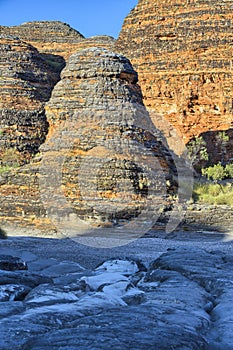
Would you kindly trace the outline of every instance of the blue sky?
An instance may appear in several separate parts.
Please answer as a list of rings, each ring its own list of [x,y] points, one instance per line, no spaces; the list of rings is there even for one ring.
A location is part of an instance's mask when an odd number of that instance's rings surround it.
[[[80,32],[86,37],[102,34],[111,35],[117,38],[125,17],[138,2],[137,0],[0,0],[0,25],[10,26],[22,24],[24,22],[38,20],[59,20],[68,24]]]

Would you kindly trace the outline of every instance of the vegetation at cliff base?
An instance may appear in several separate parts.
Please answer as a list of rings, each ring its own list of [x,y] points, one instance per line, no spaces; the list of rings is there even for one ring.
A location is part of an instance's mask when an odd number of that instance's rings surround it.
[[[187,146],[189,158],[192,165],[195,167],[200,161],[205,160],[207,161],[209,158],[208,151],[207,153],[206,143],[203,138],[204,137],[196,137],[192,140],[191,140]]]
[[[212,180],[216,183],[217,183],[221,184],[219,182],[225,179],[232,179],[233,177],[233,164],[228,164],[225,166],[224,166],[219,163],[207,168],[202,169],[202,175],[206,176],[209,179],[207,180]]]
[[[209,182],[199,183],[195,184],[193,197],[195,201],[204,202],[204,203],[220,205],[228,205],[233,206],[233,164],[228,164],[224,166],[219,163],[207,168],[202,169],[202,175],[206,176]]]
[[[217,205],[229,205],[233,207],[233,185],[232,183],[228,183],[220,187],[218,184],[214,183],[198,183],[194,185],[193,198],[196,203],[197,202],[210,204]]]

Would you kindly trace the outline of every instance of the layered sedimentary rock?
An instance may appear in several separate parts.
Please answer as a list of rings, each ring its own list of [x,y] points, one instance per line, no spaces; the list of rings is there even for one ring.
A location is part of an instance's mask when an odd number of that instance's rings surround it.
[[[147,196],[148,188],[145,182],[151,183],[153,190],[157,192],[161,199],[161,191],[165,190],[167,180],[171,181],[175,171],[171,156],[168,151],[158,139],[159,134],[151,121],[148,113],[143,105],[141,91],[137,83],[138,78],[129,61],[125,57],[100,48],[89,48],[81,51],[71,56],[65,68],[61,74],[61,80],[54,89],[50,100],[46,105],[46,114],[50,125],[50,129],[44,151],[46,184],[47,204],[55,211],[60,200],[56,185],[60,178],[59,171],[64,173],[62,181],[68,201],[67,212],[71,204],[80,217],[87,219],[97,219],[103,221],[116,221],[123,218],[128,219],[140,211],[140,200],[142,196]],[[56,168],[58,172],[51,181],[51,171]],[[63,168],[59,167],[62,161],[61,155],[66,154]]]
[[[87,48],[96,47],[104,48],[109,50],[113,50],[114,48],[115,40],[113,37],[105,35],[100,35],[98,36],[94,36],[87,38],[84,40],[80,41],[79,45],[77,46],[76,51]],[[74,54],[75,50],[72,50],[73,52]]]
[[[56,68],[61,70],[64,66],[64,59],[66,60],[74,53],[85,48],[96,46],[104,47],[108,49],[112,48],[114,42],[114,38],[105,35],[101,36],[92,37],[85,39],[83,35],[65,23],[58,21],[34,21],[32,22],[28,22],[18,26],[14,26],[10,27],[0,26],[0,33],[8,34],[16,36],[22,40],[29,43],[38,49],[39,52],[43,54],[45,59]]]
[[[5,164],[5,160],[11,163],[18,163],[31,158],[29,157],[37,152],[40,144],[44,142],[48,129],[48,125],[44,111],[44,103],[49,100],[52,90],[54,86],[60,78],[60,72],[65,65],[65,61],[72,53],[83,49],[83,48],[95,46],[111,48],[115,39],[107,36],[96,36],[85,40],[83,36],[65,23],[54,21],[49,22],[29,22],[19,26],[9,27],[0,27],[0,51],[1,55],[0,80],[1,95],[0,100],[0,138],[1,160]],[[12,148],[10,152],[6,151],[8,148]]]
[[[44,60],[40,55],[37,49],[15,37],[5,35],[1,35],[0,38],[0,143],[1,161],[7,160],[6,148],[15,149],[20,161],[26,159],[37,152],[40,144],[44,142],[48,128],[44,108],[44,103],[49,100],[52,88],[59,79],[59,74],[49,65]]]
[[[18,36],[20,39],[29,43],[38,49],[39,52],[52,55],[56,55],[58,59],[59,56],[66,57],[69,55],[70,47],[77,45],[84,39],[83,35],[71,27],[67,24],[57,21],[34,21],[21,24],[23,25],[9,27],[1,26],[0,28],[0,32],[11,35]]]
[[[232,1],[194,1],[185,2],[180,0],[174,1],[140,0],[137,6],[133,9],[125,20],[122,31],[116,44],[115,49],[128,57],[139,74],[139,80],[143,93],[145,105],[167,119],[171,125],[176,127],[186,143],[193,137],[209,131],[227,130],[232,127],[233,118],[232,113],[232,13]],[[169,131],[167,135],[169,140]]]
[[[2,179],[1,194],[1,216],[20,218],[26,222],[30,217],[46,219],[44,205],[48,214],[61,218],[74,213],[83,219],[100,225],[105,222],[113,223],[139,215],[148,198],[155,197],[158,201],[152,201],[155,206],[164,203],[167,192],[174,190],[173,177],[175,173],[175,167],[170,153],[159,139],[160,135],[154,126],[143,104],[141,91],[137,83],[137,74],[133,69],[128,59],[122,56],[100,48],[89,48],[81,51],[71,56],[46,106],[46,116],[49,123],[49,132],[45,144],[40,148],[41,154],[41,159],[36,159],[33,165],[29,165],[17,171],[15,176],[6,176]],[[40,200],[40,191],[43,204]]]

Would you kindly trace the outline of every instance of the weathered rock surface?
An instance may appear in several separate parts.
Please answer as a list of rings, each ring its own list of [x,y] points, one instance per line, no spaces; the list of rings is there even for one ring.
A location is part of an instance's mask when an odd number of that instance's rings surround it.
[[[101,48],[91,48],[80,51],[71,56],[46,106],[46,117],[49,123],[49,131],[46,142],[40,149],[41,155],[32,164],[15,171],[15,174],[5,174],[1,179],[1,193],[4,198],[1,202],[1,215],[16,221],[29,222],[33,216],[35,225],[41,217],[47,225],[46,210],[49,215],[55,215],[61,222],[73,212],[85,220],[89,220],[98,225],[106,222],[111,225],[122,219],[128,219],[139,214],[148,198],[154,198],[152,212],[165,203],[168,192],[175,191],[175,184],[173,180],[176,170],[170,153],[160,140],[160,134],[154,126],[146,109],[143,105],[141,91],[137,83],[137,74],[133,69],[128,59],[122,56]],[[40,190],[42,195],[42,199],[45,209],[41,203]],[[145,180],[149,183],[140,185]]]
[[[21,24],[23,25],[9,27],[3,26],[0,27],[0,32],[7,34],[13,35],[18,37],[22,40],[29,43],[38,49],[39,52],[54,56],[58,59],[57,64],[59,64],[59,57],[66,57],[72,45],[75,52],[75,47],[84,39],[83,35],[65,23],[57,21],[34,21]],[[53,57],[51,56],[47,56],[48,59]]]
[[[201,228],[206,229],[218,230],[224,232],[233,232],[233,210],[231,206],[225,205],[211,205],[195,204],[189,205],[185,217],[185,224],[198,228],[197,227]]]
[[[195,350],[232,349],[232,318],[231,305],[233,300],[232,277],[232,256],[217,252],[209,253],[200,249],[187,247],[170,250],[146,266],[138,261],[127,259],[110,259],[91,271],[77,268],[77,274],[73,273],[71,264],[71,272],[60,270],[60,276],[44,283],[41,276],[50,263],[56,269],[62,262],[51,260],[44,261],[28,254],[29,278],[38,279],[37,286],[30,286],[18,299],[16,293],[7,301],[0,301],[0,326],[1,330],[0,349],[20,348],[41,349],[48,348],[65,349],[146,349],[191,349]],[[0,292],[11,289],[15,291],[22,286],[16,281],[14,285],[1,282]],[[22,277],[26,272],[7,272]],[[30,265],[37,261],[38,265],[33,269]]]
[[[17,225],[28,226],[32,225],[35,227],[40,226],[40,222],[36,220],[36,218],[45,217],[46,213],[41,201],[40,196],[38,176],[37,176],[39,169],[38,165],[31,163],[26,165],[4,173],[0,177],[0,190],[1,194],[0,207],[0,214],[2,226],[5,223],[12,223],[16,228]],[[44,218],[44,228],[45,230],[48,223],[48,229],[52,229],[49,226],[49,221]]]
[[[177,130],[186,143],[193,137],[210,131],[227,130],[231,128],[233,123],[232,110],[232,47],[231,43],[232,21],[232,1],[198,1],[192,2],[174,1],[140,0],[137,5],[126,18],[121,32],[114,49],[128,57],[139,74],[139,83],[142,89],[145,105],[167,119]],[[220,159],[214,152],[210,155],[215,161]],[[228,159],[233,157],[232,148],[229,147]],[[169,140],[170,130],[164,130]]]
[[[0,33],[13,35],[30,44],[37,48],[40,53],[44,54],[44,58],[53,66],[59,70],[64,67],[64,59],[67,60],[72,54],[85,48],[96,46],[103,47],[107,49],[112,49],[114,42],[114,38],[105,35],[92,37],[85,39],[83,35],[65,23],[58,21],[35,21],[24,23],[18,26],[7,27],[5,26],[0,26]]]
[[[44,107],[44,103],[49,100],[52,88],[59,79],[59,74],[55,72],[51,66],[47,64],[35,48],[15,37],[5,35],[1,35],[0,38],[0,157],[2,163],[13,162],[17,162],[17,155],[19,159],[19,162],[28,158],[38,151],[40,144],[44,142],[48,129],[48,125],[45,114]],[[10,148],[15,150],[15,157],[6,152]]]
[[[148,195],[140,186],[141,177],[151,183],[151,195],[158,199],[166,196],[166,181],[170,180],[172,188],[175,169],[171,154],[163,145],[146,109],[143,105],[141,91],[137,83],[137,74],[133,69],[128,59],[105,49],[91,48],[79,52],[71,56],[65,68],[61,74],[61,80],[54,89],[50,100],[46,105],[46,115],[50,125],[50,130],[46,143],[41,149],[44,153],[43,170],[46,185],[43,194],[46,202],[53,212],[57,211],[58,203],[61,204],[63,198],[59,194],[57,184],[60,178],[61,154],[66,156],[63,168],[63,185],[68,199],[80,217],[87,218],[97,218],[101,221],[112,222],[119,219],[128,219],[140,210],[140,200]],[[51,170],[54,175],[51,179]],[[56,175],[53,169],[57,169]]]
[[[87,38],[81,41],[77,47],[77,48],[71,50],[69,56],[74,53],[83,49],[94,47],[104,48],[111,51],[112,50],[114,49],[115,40],[113,37],[105,35],[98,35],[100,36],[95,36]]]
[[[18,270],[27,270],[27,266],[25,262],[18,258],[6,255],[0,255],[0,270],[7,270],[11,271]]]
[[[210,161],[220,161],[224,164],[228,163],[228,162],[232,163],[233,157],[232,158],[233,142],[233,128],[232,128],[225,131],[225,134],[228,136],[229,140],[224,147],[222,147],[222,143],[219,139],[219,132],[215,131],[209,131],[205,132],[201,135],[205,141],[207,150],[210,157]]]

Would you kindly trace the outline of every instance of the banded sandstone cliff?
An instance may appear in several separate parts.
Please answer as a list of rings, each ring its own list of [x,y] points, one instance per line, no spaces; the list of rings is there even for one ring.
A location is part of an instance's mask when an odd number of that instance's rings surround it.
[[[46,229],[50,227],[47,219],[52,216],[63,221],[73,213],[85,220],[100,225],[107,222],[112,225],[122,219],[129,219],[139,215],[147,199],[147,185],[144,189],[139,185],[141,178],[151,180],[154,193],[148,193],[157,199],[152,203],[155,207],[165,203],[169,191],[174,191],[173,180],[176,171],[170,152],[160,141],[160,134],[155,128],[143,103],[141,91],[137,83],[138,78],[128,59],[122,56],[101,48],[90,48],[78,52],[71,56],[61,74],[61,79],[54,88],[50,99],[46,106],[46,117],[49,123],[49,131],[45,144],[40,149],[41,155],[28,165],[2,176],[0,189],[1,199],[0,206],[2,218],[9,222],[18,222],[22,224],[36,223]]]
[[[44,142],[48,129],[48,125],[45,114],[44,106],[45,102],[49,100],[53,87],[60,78],[58,73],[42,58],[37,49],[15,37],[4,35],[0,35],[0,128],[1,132],[0,137],[0,153],[3,159],[7,149],[11,149],[15,150],[19,157],[20,162],[29,158],[33,155],[38,152],[39,146]]]
[[[48,124],[44,110],[44,104],[49,100],[53,87],[60,79],[60,73],[65,65],[65,61],[71,54],[84,48],[96,46],[109,48],[113,47],[114,39],[108,36],[97,36],[86,39],[78,32],[65,23],[54,21],[28,22],[19,26],[7,27],[0,26],[0,51],[1,55],[0,78],[0,86],[1,90],[0,103],[0,147],[1,163],[10,158],[16,162],[21,163],[30,159],[34,154],[38,152],[39,147],[45,140],[48,130]],[[11,151],[7,152],[10,147]]]
[[[41,54],[44,54],[44,58],[48,60],[52,64],[58,68],[62,69],[64,66],[64,59],[66,60],[74,53],[85,48],[96,46],[103,47],[109,49],[113,47],[114,41],[112,37],[104,35],[86,38],[79,32],[74,29],[67,24],[59,21],[34,21],[24,23],[18,26],[7,27],[5,26],[0,26],[0,33],[16,36],[22,40],[36,47]]]
[[[139,83],[142,89],[145,105],[167,119],[178,131],[180,135],[186,143],[195,136],[204,135],[208,131],[216,132],[220,130],[227,130],[232,142],[228,146],[228,157],[233,158],[232,137],[233,133],[231,129],[233,124],[232,81],[232,9],[233,1],[227,1],[174,1],[140,0],[137,5],[126,18],[121,33],[114,48],[128,57],[132,62],[139,75]],[[169,140],[169,131],[165,131]],[[216,151],[210,155],[216,157]],[[211,143],[207,146],[211,149]],[[219,160],[220,155],[215,160]]]

